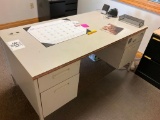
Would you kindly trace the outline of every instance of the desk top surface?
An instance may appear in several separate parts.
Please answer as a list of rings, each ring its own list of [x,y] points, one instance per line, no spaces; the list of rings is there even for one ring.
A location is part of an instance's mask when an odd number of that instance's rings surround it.
[[[72,63],[82,58],[115,42],[134,34],[147,28],[148,27],[144,26],[140,28],[118,21],[118,18],[112,18],[108,19],[104,17],[105,16],[101,14],[97,11],[93,11],[95,12],[91,12],[77,15],[68,17],[66,17],[72,20],[78,21],[83,24],[84,23],[89,25],[88,29],[93,30],[91,29],[97,30],[97,32],[93,34],[89,35],[84,35],[55,45],[47,48],[44,46],[37,40],[22,28],[33,26],[32,25],[42,24],[48,22],[53,21],[53,20],[22,26],[17,27],[4,30],[0,31],[0,35],[2,39],[5,43],[11,41],[18,39],[25,45],[25,48],[14,51],[12,51],[13,53],[20,62],[28,72],[34,80],[49,73],[60,68]],[[124,28],[121,32],[116,35],[111,34],[107,32],[102,31],[101,28],[108,24],[109,23],[110,23],[120,27]],[[17,33],[15,32],[19,32],[19,33],[11,35],[9,34],[12,33]]]

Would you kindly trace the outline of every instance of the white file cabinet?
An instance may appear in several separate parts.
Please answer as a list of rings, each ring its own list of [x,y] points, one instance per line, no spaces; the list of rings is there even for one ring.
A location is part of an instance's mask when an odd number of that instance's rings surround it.
[[[127,64],[133,61],[133,60],[138,49],[144,35],[145,31],[141,31],[143,32],[140,32],[136,34],[124,39],[119,42],[117,42],[109,46],[102,50],[97,52],[96,54],[99,58],[103,60],[112,66],[117,69],[121,68]]]

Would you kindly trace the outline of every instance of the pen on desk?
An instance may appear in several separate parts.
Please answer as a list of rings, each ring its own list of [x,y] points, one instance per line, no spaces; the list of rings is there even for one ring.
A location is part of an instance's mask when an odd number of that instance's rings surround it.
[[[98,31],[95,30],[93,30],[87,33],[89,35],[94,33]]]

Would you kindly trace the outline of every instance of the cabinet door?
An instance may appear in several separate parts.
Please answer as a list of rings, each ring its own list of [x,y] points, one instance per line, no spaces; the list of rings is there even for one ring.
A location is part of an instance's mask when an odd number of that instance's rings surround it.
[[[61,83],[42,93],[41,92],[41,97],[43,112],[44,117],[48,116],[50,114],[64,105],[73,99],[77,96],[78,85],[79,79],[79,75],[77,75]]]

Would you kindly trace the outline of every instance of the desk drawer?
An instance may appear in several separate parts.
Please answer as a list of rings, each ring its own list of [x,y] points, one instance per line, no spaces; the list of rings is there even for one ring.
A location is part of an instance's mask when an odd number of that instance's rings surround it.
[[[71,10],[76,10],[77,8],[77,3],[75,4],[70,4],[66,5],[66,11]]]
[[[75,76],[74,76],[71,78],[63,82],[48,90],[42,93],[41,92],[41,97],[43,112],[44,117],[48,116],[50,114],[55,111],[59,108],[61,107],[73,99],[77,96],[78,86],[79,78],[79,74]]]
[[[77,10],[73,10],[71,11],[66,11],[65,14],[67,16],[76,15],[77,14]]]
[[[39,86],[40,92],[40,93],[56,85],[69,78],[79,73],[80,63],[80,61],[78,61],[72,64],[57,70],[53,72],[38,79]]]
[[[148,45],[144,54],[152,58],[152,60],[153,60],[160,63],[160,37],[153,35],[151,38],[151,39]]]

